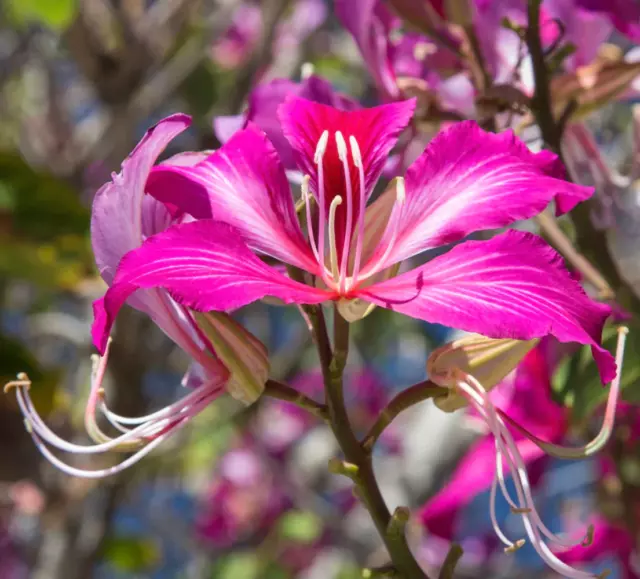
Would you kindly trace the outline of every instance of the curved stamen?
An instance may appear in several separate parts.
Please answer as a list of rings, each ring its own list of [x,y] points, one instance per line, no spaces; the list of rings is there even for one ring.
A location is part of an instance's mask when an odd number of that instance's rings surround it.
[[[326,151],[329,135],[326,129],[322,134],[317,145],[314,157],[314,161],[317,166],[317,189],[316,193],[318,198],[319,210],[318,235],[318,248],[319,260],[324,273],[325,261],[325,240],[326,218],[326,207],[324,185],[324,181],[323,158]]]
[[[330,260],[330,264],[334,283],[337,283],[339,278],[338,275],[337,252],[336,244],[335,223],[335,215],[337,207],[342,204],[342,198],[339,196],[335,196],[331,203],[329,213],[329,238]]]
[[[317,247],[311,219],[311,202],[309,190],[309,185],[310,177],[307,173],[303,178],[301,185],[301,195],[304,201],[306,208],[307,230],[309,243],[316,259],[321,266]]]
[[[379,272],[389,256],[393,249],[399,232],[402,209],[405,200],[406,194],[404,182],[404,178],[400,177],[396,179],[396,200],[393,206],[385,231],[383,235],[383,239],[389,239],[383,255],[373,263],[368,263],[359,277],[358,281],[365,280]]]
[[[62,461],[52,453],[35,432],[28,428],[28,430],[36,446],[43,456],[59,469],[69,475],[83,478],[92,479],[102,478],[116,474],[123,471],[138,462],[152,451],[173,434],[182,428],[189,422],[186,418],[173,425],[171,429],[154,439],[134,454],[116,465],[102,469],[92,470],[81,469],[68,464]],[[194,409],[198,412],[208,404],[202,402],[200,406]]]
[[[540,536],[541,532],[560,545],[566,547],[567,543],[549,531],[542,523],[533,503],[530,484],[524,463],[514,439],[497,413],[482,385],[472,376],[459,372],[456,377],[456,387],[485,420],[495,437],[498,449],[496,471],[492,491],[494,495],[501,477],[502,459],[503,454],[514,483],[518,500],[516,502],[511,499],[506,491],[506,485],[503,491],[510,505],[515,505],[516,511],[521,514],[527,535],[540,557],[554,570],[568,577],[579,579],[594,577],[594,575],[574,569],[563,562],[552,552]],[[499,538],[509,546],[510,542],[501,531],[497,532]],[[499,529],[494,511],[492,513],[492,522]],[[518,542],[508,547],[511,551],[519,546]],[[586,537],[591,539],[592,531],[591,528]],[[495,509],[495,501],[491,509]]]
[[[580,544],[584,545],[589,543],[593,533],[593,525],[589,526],[586,532],[576,539],[564,539],[551,531],[544,523],[536,510],[525,464],[510,433],[494,407],[481,384],[472,375],[465,375],[466,381],[476,389],[479,400],[485,400],[483,404],[484,411],[483,415],[487,421],[490,429],[494,434],[496,446],[496,472],[502,493],[514,514],[530,514],[536,527],[552,542],[564,549],[573,547]],[[525,498],[525,505],[520,505],[513,500],[506,486],[503,471],[503,456],[512,474],[517,472],[520,486]]]
[[[53,464],[68,474],[90,478],[98,478],[119,472],[141,459],[168,437],[188,422],[222,393],[223,384],[210,382],[195,390],[173,404],[161,410],[139,418],[122,417],[108,410],[104,404],[102,382],[105,374],[109,348],[109,343],[102,358],[94,357],[91,379],[91,390],[85,414],[85,424],[88,434],[98,444],[88,445],[75,444],[62,439],[47,426],[38,413],[29,394],[31,383],[26,374],[18,374],[18,380],[8,383],[5,387],[5,391],[16,387],[16,398],[20,409],[24,417],[25,425],[39,451]],[[123,452],[135,452],[135,454],[116,466],[94,471],[79,469],[66,463],[55,456],[48,447],[50,446],[60,451],[83,455],[102,454],[110,451]],[[122,433],[114,438],[105,435],[97,426],[95,414],[98,405],[109,421]]]
[[[355,138],[350,135],[349,142],[355,167],[358,169],[359,183],[359,205],[358,226],[354,261],[352,275],[352,281],[349,289],[356,286],[360,269],[364,234],[366,200],[365,191],[365,178],[362,158],[359,146]]]
[[[620,393],[621,375],[628,328],[623,326],[618,328],[618,337],[616,351],[616,358],[617,374],[611,384],[605,410],[603,422],[599,432],[590,442],[583,446],[575,448],[567,447],[543,441],[518,423],[501,410],[497,409],[498,413],[512,425],[544,451],[554,457],[564,459],[577,459],[586,458],[600,451],[609,441],[614,425],[616,408]]]
[[[339,283],[339,292],[344,293],[346,289],[347,266],[352,233],[353,209],[353,196],[351,178],[346,143],[342,134],[340,131],[336,131],[335,136],[339,159],[342,163],[345,181],[345,192],[347,205],[346,228],[343,242],[340,268]]]
[[[513,552],[524,545],[525,541],[522,539],[513,542],[506,537],[499,524],[497,519],[496,500],[498,482],[497,475],[494,475],[490,492],[490,517],[493,529],[499,539],[506,547],[504,552]]]

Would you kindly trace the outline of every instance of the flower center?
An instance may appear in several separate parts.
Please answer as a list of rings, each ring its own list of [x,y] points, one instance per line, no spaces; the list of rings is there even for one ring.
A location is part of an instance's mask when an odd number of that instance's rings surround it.
[[[320,266],[321,277],[327,286],[343,295],[348,294],[361,281],[376,273],[375,266],[382,263],[388,256],[397,236],[400,211],[405,196],[403,179],[399,178],[397,184],[397,196],[384,237],[390,241],[383,254],[362,269],[365,224],[366,184],[361,150],[355,137],[351,135],[348,139],[348,145],[341,131],[335,131],[334,136],[338,159],[344,178],[344,191],[334,196],[329,203],[325,189],[325,159],[330,136],[329,131],[325,129],[318,141],[314,157],[317,168],[317,185],[318,219],[317,228],[313,227],[309,188],[310,176],[304,175],[301,187],[302,198],[306,206],[307,226],[310,246]],[[344,235],[340,237],[336,230],[337,208],[344,203],[346,207],[346,214]],[[352,184],[352,171],[357,170],[357,193]],[[325,239],[328,239],[328,267],[326,255]],[[355,207],[357,194],[358,196],[357,211]]]

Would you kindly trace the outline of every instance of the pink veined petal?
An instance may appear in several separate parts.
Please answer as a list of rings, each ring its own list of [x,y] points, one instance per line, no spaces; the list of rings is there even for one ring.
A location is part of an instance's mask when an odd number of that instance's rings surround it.
[[[339,158],[335,135],[339,130],[347,143],[354,136],[361,153],[365,180],[365,198],[369,197],[384,167],[385,162],[400,133],[408,124],[415,108],[415,99],[354,111],[344,111],[300,98],[290,97],[279,107],[278,113],[284,134],[293,148],[300,170],[311,176],[311,191],[318,197],[317,165],[314,161],[317,144],[325,129],[330,134],[322,161],[324,173],[325,210],[328,214],[332,199],[340,194],[344,202],[336,210],[336,239],[338,248],[342,248],[347,225],[346,181],[342,162]],[[355,231],[360,207],[360,186],[359,173],[351,154],[347,154],[350,175],[353,206],[351,232]]]
[[[603,325],[611,312],[610,307],[592,301],[564,267],[562,258],[540,238],[532,234],[511,230],[486,241],[467,241],[424,265],[392,279],[355,291],[354,295],[383,307],[420,319],[496,338],[508,338],[526,340],[551,335],[561,342],[573,342],[590,345],[603,383],[611,382],[616,372],[614,358],[600,344]]]
[[[191,120],[187,115],[177,114],[165,119],[149,130],[123,163],[121,173],[113,175],[112,181],[104,185],[94,197],[91,226],[92,243],[98,269],[107,284],[111,286],[119,262],[126,253],[140,246],[146,238],[166,229],[171,224],[171,215],[163,204],[145,194],[145,185],[149,172],[160,154],[170,141],[189,126]],[[128,299],[129,305],[146,313],[176,343],[195,359],[203,361],[210,376],[224,371],[220,364],[210,356],[204,354],[200,343],[184,313],[172,299],[161,290],[138,291]],[[173,156],[166,163],[188,164],[198,158],[192,152]]]
[[[496,135],[483,131],[473,120],[456,124],[439,134],[407,171],[405,180],[406,198],[402,208],[399,230],[387,259],[380,266],[385,267],[432,248],[459,240],[475,231],[498,228],[538,214],[555,198],[558,214],[568,211],[581,201],[591,196],[593,189],[568,182],[562,179],[564,172],[556,155],[546,151],[534,154],[510,131]],[[391,242],[391,235],[385,235],[372,259],[376,260]]]
[[[121,173],[113,175],[112,181],[106,184],[96,193],[92,209],[91,230],[92,244],[98,270],[107,284],[111,283],[118,263],[125,253],[139,246],[144,239],[143,224],[143,200],[147,178],[158,157],[172,139],[186,129],[190,123],[190,117],[183,114],[175,114],[161,121],[149,130],[123,163]]]
[[[275,148],[285,169],[290,170],[296,169],[296,164],[291,146],[283,134],[281,126],[277,116],[277,109],[289,95],[295,95],[316,102],[332,106],[342,110],[353,110],[361,107],[358,102],[335,91],[330,83],[319,76],[312,75],[299,83],[286,79],[275,79],[269,82],[257,85],[250,94],[246,114],[232,117],[218,117],[214,122],[214,128],[217,136],[222,143],[227,142],[235,132],[246,127],[248,122],[252,122],[265,133]]]
[[[198,311],[228,311],[268,296],[276,297],[287,303],[318,303],[336,296],[332,293],[299,283],[284,276],[254,255],[235,228],[224,223],[206,219],[173,226],[160,234],[151,237],[139,248],[128,253],[121,261],[112,285],[103,298],[94,303],[94,321],[92,332],[94,343],[100,352],[104,352],[110,330],[118,311],[131,294],[141,288],[163,288],[179,303]]]
[[[295,213],[291,191],[283,168],[273,147],[263,133],[251,124],[247,129],[238,132],[220,149],[203,161],[192,167],[159,166],[152,171],[147,184],[147,191],[157,199],[176,206],[197,219],[212,218],[231,224],[241,232],[249,246],[256,250],[316,274],[318,266],[300,229]]]

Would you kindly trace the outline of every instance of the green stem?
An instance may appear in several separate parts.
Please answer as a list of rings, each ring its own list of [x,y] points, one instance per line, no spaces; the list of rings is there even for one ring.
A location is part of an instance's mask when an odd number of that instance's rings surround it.
[[[535,82],[535,92],[532,100],[534,112],[544,140],[556,153],[560,155],[560,132],[553,116],[550,96],[548,72],[540,37],[540,10],[541,0],[528,0],[528,24],[525,36],[532,62]]]
[[[343,388],[343,375],[348,356],[349,334],[349,325],[334,307],[334,351],[328,366],[323,365],[323,372],[330,425],[350,467],[351,477],[355,484],[357,494],[369,512],[379,533],[383,539],[395,567],[405,579],[428,579],[414,558],[407,544],[404,532],[393,532],[392,518],[380,491],[374,474],[370,455],[364,452],[352,429],[344,403]],[[317,318],[311,318],[319,348],[328,341],[322,310],[318,310]]]
[[[379,416],[363,440],[362,447],[366,453],[370,453],[375,443],[383,432],[392,422],[397,416],[405,410],[425,400],[449,393],[448,389],[436,385],[428,379],[426,381],[416,384],[404,390],[393,398]]]
[[[444,561],[439,574],[438,579],[452,579],[458,562],[464,553],[462,548],[458,543],[453,543]]]
[[[286,384],[271,379],[266,382],[263,395],[292,403],[306,410],[318,418],[324,421],[328,421],[328,410],[326,406],[310,398]]]

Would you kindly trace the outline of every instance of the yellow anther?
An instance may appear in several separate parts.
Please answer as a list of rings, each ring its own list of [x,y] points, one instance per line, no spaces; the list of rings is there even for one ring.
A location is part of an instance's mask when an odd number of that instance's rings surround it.
[[[524,539],[521,539],[517,541],[512,545],[504,549],[504,553],[511,554],[515,552],[524,546],[526,542]]]
[[[532,512],[532,508],[524,507],[520,508],[512,507],[510,511],[514,514],[528,514]]]
[[[17,379],[9,382],[5,384],[3,390],[6,395],[10,390],[14,388],[24,388],[29,389],[32,383],[25,372],[21,372],[16,375]]]

